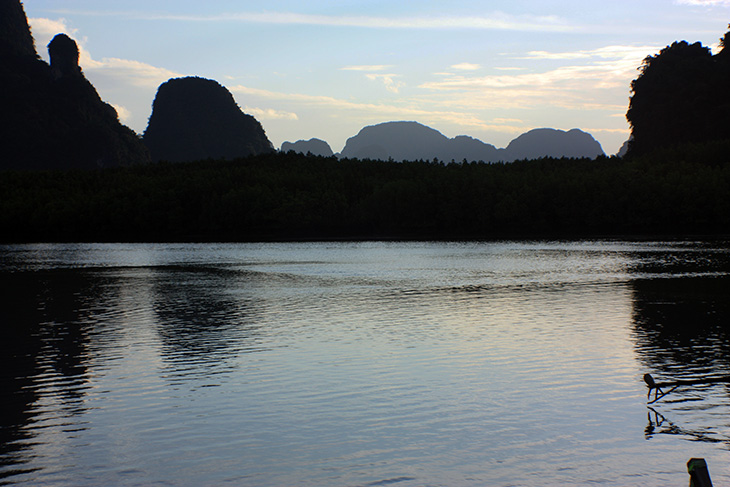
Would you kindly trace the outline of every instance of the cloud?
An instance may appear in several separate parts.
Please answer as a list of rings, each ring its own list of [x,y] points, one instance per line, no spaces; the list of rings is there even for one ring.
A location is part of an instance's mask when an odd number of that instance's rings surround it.
[[[518,59],[547,59],[571,61],[565,65],[542,71],[520,72],[480,76],[460,74],[422,84],[418,87],[434,93],[442,93],[443,101],[474,109],[546,107],[550,106],[574,109],[593,109],[619,111],[626,108],[614,103],[616,90],[628,90],[630,81],[636,77],[636,69],[647,55],[657,52],[658,48],[651,46],[607,46],[600,49],[560,53],[533,51]]]
[[[612,45],[590,50],[583,50],[553,53],[545,51],[529,51],[526,55],[514,57],[517,59],[531,59],[564,60],[587,59],[593,58],[604,59],[628,59],[632,60],[641,55],[646,56],[647,52],[656,52],[661,48],[654,46],[632,46]]]
[[[265,109],[245,106],[244,112],[249,114],[260,120],[298,120],[299,118],[296,113],[284,111],[280,111],[269,108]]]
[[[351,66],[345,66],[339,70],[351,71],[366,72],[368,73],[364,75],[370,80],[374,81],[381,80],[387,90],[393,93],[399,93],[400,88],[406,85],[404,83],[393,79],[400,76],[396,74],[377,73],[377,71],[382,71],[391,68],[393,65],[353,65]]]
[[[730,0],[677,0],[675,3],[679,4],[701,6],[708,6],[710,7],[715,6],[730,7]]]
[[[79,63],[83,70],[90,75],[98,74],[107,76],[116,77],[119,83],[126,83],[138,86],[151,87],[155,88],[168,79],[181,76],[179,73],[163,68],[137,61],[117,58],[104,58],[100,60],[94,59],[86,47],[87,38],[83,37],[78,38],[78,30],[70,28],[67,24],[65,19],[30,18],[29,20],[35,40],[40,44],[46,45],[57,33],[65,33],[72,37],[76,40],[80,52]]]
[[[240,13],[231,15],[230,20],[259,23],[291,24],[388,29],[466,29],[565,32],[575,30],[559,18],[552,16],[541,17],[527,16],[512,16],[501,13],[495,13],[489,16],[413,17],[400,17],[396,18],[367,16],[332,16],[291,13]],[[227,16],[220,18],[213,18],[210,20],[226,20]]]
[[[501,12],[493,12],[488,15],[476,16],[417,16],[395,17],[333,15],[323,15],[289,12],[234,12],[212,15],[182,15],[169,13],[155,14],[136,12],[82,11],[57,8],[56,13],[69,15],[112,16],[138,19],[189,22],[235,22],[268,24],[366,28],[383,29],[408,29],[445,30],[464,29],[553,32],[571,32],[583,29],[568,24],[564,19],[556,16],[512,15]]]
[[[450,66],[452,69],[469,71],[476,70],[480,69],[482,67],[478,64],[466,63],[461,63]]]
[[[86,51],[82,51],[80,58],[80,64],[86,73],[91,75],[96,74],[115,77],[119,82],[147,88],[156,88],[161,84],[171,78],[181,77],[182,75],[174,71],[137,61],[115,58],[103,58],[100,60],[94,60]]]
[[[347,66],[340,68],[340,70],[353,71],[367,71],[371,72],[376,71],[382,71],[388,69],[392,67],[391,65],[357,65],[353,66]]]
[[[507,118],[495,118],[491,121],[494,123],[501,124],[513,124],[518,123],[522,125],[523,121],[519,119]]]
[[[392,79],[399,76],[395,74],[382,74],[370,73],[365,76],[371,80],[379,80],[383,82],[387,91],[394,93],[398,93],[400,88],[405,87],[405,83]]]
[[[46,45],[57,33],[64,33],[72,36],[76,34],[77,30],[68,27],[65,19],[60,19],[56,20],[45,18],[29,18],[29,23],[32,28],[32,33],[35,40]]]
[[[551,53],[545,51],[530,51],[521,59],[538,59],[561,60],[576,59],[587,58],[591,57],[590,54],[583,52]]]
[[[325,110],[327,116],[332,118],[349,117],[354,117],[360,120],[371,120],[378,121],[389,120],[418,119],[426,123],[445,123],[476,128],[487,128],[491,126],[469,111],[437,110],[425,108],[418,108],[418,103],[388,104],[362,103],[328,96],[278,92],[249,87],[241,85],[227,87],[233,93],[269,101],[271,103],[284,103],[288,106],[300,105],[306,108],[317,108]]]
[[[627,138],[631,131],[628,127],[624,128],[605,128],[607,127],[600,128],[596,128],[586,127],[581,129],[582,131],[587,132],[592,134],[597,133],[625,134]]]
[[[124,123],[125,122],[129,120],[131,116],[131,112],[123,106],[121,105],[116,104],[112,104],[118,115],[119,120]]]

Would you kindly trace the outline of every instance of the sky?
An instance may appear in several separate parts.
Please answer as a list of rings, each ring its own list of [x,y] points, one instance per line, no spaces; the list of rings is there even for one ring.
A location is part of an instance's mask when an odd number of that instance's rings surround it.
[[[197,76],[216,80],[230,90],[242,110],[260,121],[275,148],[285,141],[324,139],[336,153],[365,126],[400,120],[418,121],[452,137],[465,134],[502,148],[518,135],[534,128],[579,129],[592,133],[607,154],[616,153],[631,131],[625,118],[632,82],[643,59],[677,40],[698,41],[715,51],[730,22],[730,0],[497,0],[403,1],[311,0],[305,1],[191,0],[24,0],[24,5],[40,56],[48,60],[46,47],[52,36],[63,31],[75,39],[81,50],[80,66],[103,100],[116,107],[122,122],[141,134],[145,131],[158,85],[174,77]]]

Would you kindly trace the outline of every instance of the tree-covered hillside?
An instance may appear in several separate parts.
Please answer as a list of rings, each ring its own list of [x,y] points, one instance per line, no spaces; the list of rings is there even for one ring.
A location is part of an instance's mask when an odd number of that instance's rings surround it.
[[[674,42],[655,55],[647,57],[642,64],[640,76],[631,83],[632,94],[627,118],[632,127],[632,139],[629,145],[628,156],[643,155],[657,149],[668,148],[679,144],[704,142],[730,139],[730,47],[730,31],[720,41],[720,52],[713,55],[708,47],[702,46],[699,42],[691,44],[685,41]]]

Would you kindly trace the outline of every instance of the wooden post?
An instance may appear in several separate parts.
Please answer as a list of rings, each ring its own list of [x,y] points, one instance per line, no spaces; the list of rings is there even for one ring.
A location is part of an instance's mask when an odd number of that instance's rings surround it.
[[[701,458],[691,458],[687,463],[688,472],[690,476],[690,480],[689,487],[712,487],[712,483],[710,477],[707,465],[705,460]]]

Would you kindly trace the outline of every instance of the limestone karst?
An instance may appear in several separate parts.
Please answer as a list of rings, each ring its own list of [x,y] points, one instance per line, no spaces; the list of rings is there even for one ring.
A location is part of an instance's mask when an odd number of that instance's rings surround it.
[[[0,97],[0,152],[0,169],[45,169],[98,168],[130,165],[149,161],[149,154],[135,132],[120,123],[115,108],[102,101],[93,85],[86,79],[78,63],[79,51],[75,41],[63,33],[58,35],[49,44],[50,65],[39,59],[22,5],[19,0],[4,0],[0,5]]]
[[[273,151],[273,147],[266,135],[262,126],[253,116],[243,113],[228,90],[216,81],[198,77],[174,78],[162,84],[158,89],[153,105],[153,110],[143,140],[150,151],[153,161],[179,162],[206,159],[234,159]]]

